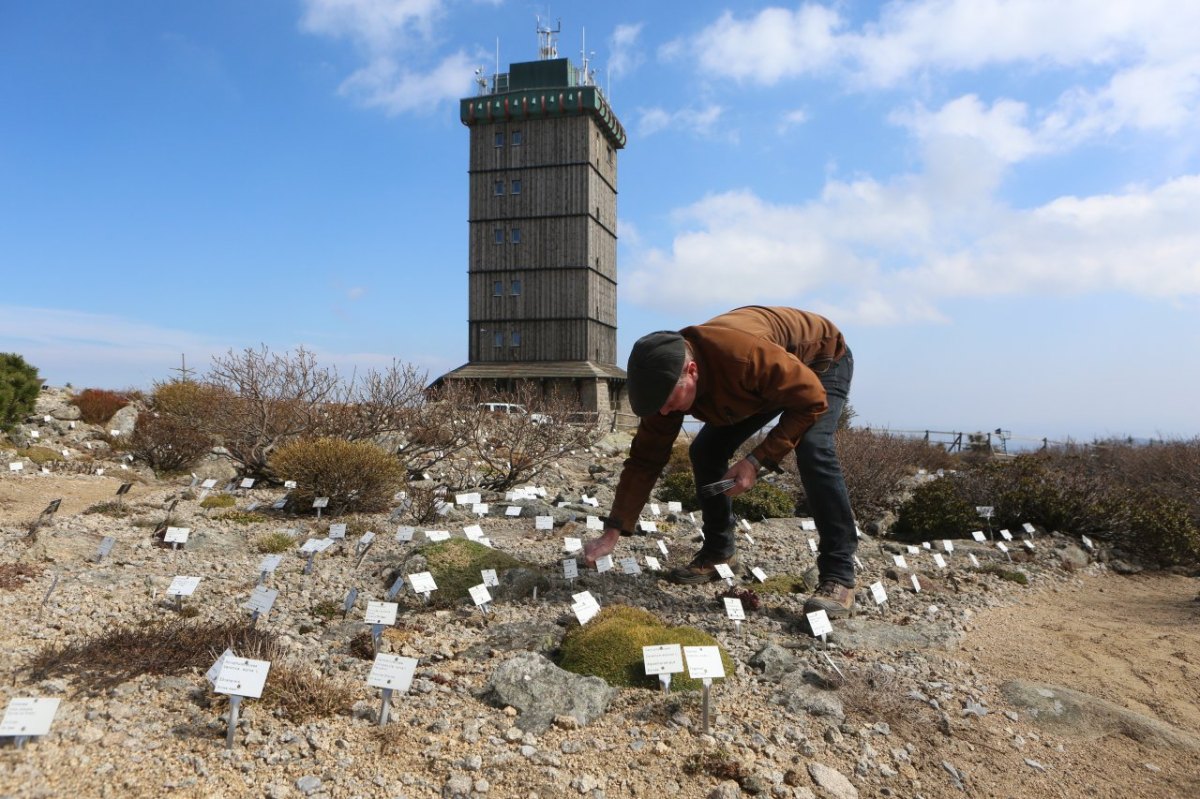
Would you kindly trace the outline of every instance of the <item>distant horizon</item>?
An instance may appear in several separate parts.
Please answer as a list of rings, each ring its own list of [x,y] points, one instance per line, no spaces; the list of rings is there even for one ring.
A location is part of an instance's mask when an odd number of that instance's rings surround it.
[[[824,314],[845,333],[857,365],[850,399],[864,422],[895,429],[1006,430],[1035,439],[1191,438],[1200,433],[1199,398],[1200,306],[1200,3],[922,0],[858,3],[697,0],[686,7],[615,0],[566,10],[557,54],[580,66],[584,55],[629,140],[617,156],[617,366],[644,332],[697,324],[740,304],[788,305]],[[0,100],[14,124],[0,126],[0,273],[0,351],[20,353],[53,383],[142,388],[170,376],[182,352],[197,370],[228,349],[305,347],[344,373],[404,360],[435,378],[467,363],[468,130],[459,120],[459,100],[476,95],[476,79],[538,57],[535,8],[506,1],[320,0],[8,4],[0,31]]]

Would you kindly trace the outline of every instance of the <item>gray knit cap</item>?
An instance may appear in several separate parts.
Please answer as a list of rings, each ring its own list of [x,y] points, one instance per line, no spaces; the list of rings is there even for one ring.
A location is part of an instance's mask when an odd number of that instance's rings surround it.
[[[675,331],[658,331],[643,336],[633,346],[627,365],[629,399],[633,412],[640,417],[652,416],[658,413],[673,391],[682,373],[685,360],[686,349],[682,335]]]

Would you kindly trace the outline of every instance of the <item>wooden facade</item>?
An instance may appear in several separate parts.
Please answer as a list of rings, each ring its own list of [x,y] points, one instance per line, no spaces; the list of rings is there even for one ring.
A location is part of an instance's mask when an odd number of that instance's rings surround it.
[[[570,84],[581,74],[564,59],[513,65],[510,76],[496,76],[493,85],[507,89],[462,100],[461,117],[470,130],[468,229],[468,363],[442,379],[481,379],[501,365],[507,378],[552,381],[573,376],[575,391],[594,410],[607,411],[623,395],[624,373],[616,364],[617,300],[617,151],[624,146],[624,133],[597,86]],[[605,383],[580,390],[579,380]]]

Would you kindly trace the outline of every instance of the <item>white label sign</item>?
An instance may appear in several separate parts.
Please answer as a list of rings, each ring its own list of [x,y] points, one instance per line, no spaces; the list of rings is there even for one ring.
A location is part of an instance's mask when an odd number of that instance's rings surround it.
[[[600,517],[593,515],[588,515],[586,518],[586,529],[600,531],[604,529],[604,525]]]
[[[658,547],[661,553],[665,558],[669,556],[668,550],[666,544],[661,538],[657,542]]]
[[[430,542],[442,542],[450,539],[450,535],[449,531],[441,530],[429,530],[425,531],[425,539]]]
[[[255,483],[255,479],[251,478],[243,478],[238,486],[242,489],[248,489],[252,488]]]
[[[319,509],[328,507],[329,501],[329,497],[318,497],[314,499],[312,506],[315,509]]]
[[[415,593],[428,593],[437,589],[435,581],[431,573],[427,571],[409,575],[408,580],[410,586]]]
[[[946,566],[946,561],[940,553],[935,553],[933,556],[935,563],[939,569],[944,569]]]
[[[198,585],[201,580],[200,576],[175,576],[172,581],[166,592],[168,596],[189,596],[193,594]]]
[[[646,564],[649,569],[656,572],[661,570],[661,566],[657,558],[652,556],[645,556]]]
[[[254,698],[260,698],[270,668],[271,662],[232,656],[225,657],[215,681],[214,690],[218,693]]]
[[[537,516],[535,519],[535,530],[552,530],[554,525],[554,520],[553,516]]]
[[[216,486],[217,480],[214,478],[210,478],[204,480],[201,484],[202,488],[210,490]]]
[[[997,548],[1002,552],[1006,553],[1009,551],[1005,543],[1001,541],[996,543]]]
[[[576,537],[564,537],[564,551],[568,553],[576,552],[583,549],[583,544],[581,539]]]
[[[973,566],[977,568],[981,565],[977,558],[973,553],[968,553],[968,556]]]
[[[911,583],[915,592],[919,593],[921,590],[921,586],[920,581],[918,575],[914,574],[911,577]]]
[[[954,546],[952,540],[942,540],[943,548],[945,552],[950,553],[954,551]]]
[[[564,579],[571,580],[578,578],[578,564],[576,558],[568,558],[563,560],[562,561]]]
[[[505,517],[518,517],[521,515],[522,509],[520,506],[507,506],[505,512]]]
[[[730,581],[734,579],[734,575],[728,564],[724,563],[719,563],[714,565],[715,570],[719,577],[725,580]]]
[[[573,595],[573,602],[572,609],[581,625],[585,624],[589,621],[599,612],[600,608],[599,604],[592,595],[587,590]]]
[[[242,607],[252,612],[256,612],[264,616],[269,614],[278,595],[278,590],[262,586],[254,588],[247,602],[242,605]]]
[[[498,575],[495,569],[485,569],[481,571],[481,575],[484,585],[490,587],[499,587]]]
[[[344,523],[330,524],[328,535],[327,537],[333,539],[345,539],[347,531],[347,525]]]
[[[811,629],[814,636],[818,636],[825,635],[832,632],[832,626],[826,611],[822,609],[806,614]]]
[[[175,543],[184,544],[187,542],[190,532],[190,528],[168,527],[164,533],[164,543]]]
[[[902,555],[892,555],[896,566],[903,569],[907,569],[907,563],[905,557]]]
[[[666,645],[643,646],[643,657],[645,672],[648,676],[679,673],[684,671],[684,665],[682,647],[678,644],[664,644]]]
[[[1088,550],[1093,550],[1095,549],[1094,545],[1092,541],[1089,537],[1085,536],[1081,536],[1081,540],[1082,542]]]
[[[767,576],[762,568],[756,566],[751,569],[752,575],[760,582],[764,582],[767,580]]]
[[[981,531],[973,531],[971,534],[973,539],[978,542],[985,542],[985,534]]]
[[[909,555],[918,555],[920,551],[918,547],[910,545],[906,546],[906,550]]]
[[[206,680],[211,684],[215,684],[216,679],[223,665],[226,658],[232,656],[233,652],[230,648],[226,648],[224,652],[219,657],[205,674]]]
[[[734,597],[726,597],[723,599],[728,619],[735,621],[745,621],[745,616],[744,608],[741,599]]]
[[[715,646],[689,646],[683,648],[689,675],[692,679],[701,679],[724,678],[725,674],[724,667],[720,657],[719,648]]]
[[[1023,527],[1024,531],[1032,536],[1036,533],[1035,527],[1030,523],[1023,523]]]
[[[458,505],[473,505],[482,501],[481,493],[475,492],[474,493],[455,494],[455,503]]]
[[[657,516],[661,515],[660,510],[660,506],[656,503],[649,503],[649,508],[652,516]]]
[[[23,471],[24,467],[23,462],[9,462],[9,468],[10,472],[18,472]]]
[[[483,537],[483,531],[481,525],[467,525],[463,530],[465,537],[469,540],[476,541]]]
[[[396,542],[406,543],[412,541],[416,531],[414,527],[410,526],[400,526],[395,535]]]
[[[598,573],[605,573],[613,568],[613,559],[611,555],[606,555],[596,560],[596,568]]]
[[[627,575],[637,575],[641,574],[641,569],[635,557],[628,557],[630,558],[625,558],[620,561],[623,573]]]
[[[648,520],[643,521],[639,521],[640,526],[644,532],[658,532],[657,522]]]
[[[370,624],[378,624],[388,626],[393,625],[396,621],[398,610],[398,603],[375,601],[368,601],[365,613],[364,622]]]
[[[0,736],[40,736],[48,734],[61,700],[57,698],[13,698],[9,703],[0,722]]]
[[[667,504],[668,512],[679,513],[683,510],[681,502],[677,501],[669,501]]]
[[[469,593],[475,605],[480,606],[490,603],[492,599],[487,587],[484,583],[469,588]]]
[[[410,688],[418,661],[414,658],[382,653],[377,654],[368,677],[368,685],[375,688],[390,689],[406,693]]]
[[[887,601],[887,596],[883,583],[878,581],[870,585],[870,589],[873,598],[877,605],[881,605]]]
[[[490,508],[489,503],[477,502],[472,505],[472,513],[473,513],[479,516],[484,516],[488,514]]]
[[[1002,529],[999,531],[1002,538],[1006,541],[1011,541],[1014,539],[1008,529]]]
[[[814,554],[818,552],[818,545],[816,540],[812,538],[808,538],[807,543],[809,550]]]

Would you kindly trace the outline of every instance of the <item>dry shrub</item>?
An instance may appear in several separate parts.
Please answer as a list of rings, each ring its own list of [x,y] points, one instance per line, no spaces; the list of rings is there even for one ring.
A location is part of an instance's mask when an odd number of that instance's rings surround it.
[[[328,438],[293,441],[284,445],[272,457],[270,467],[282,480],[296,480],[297,486],[290,494],[298,508],[310,508],[315,497],[329,497],[330,508],[344,511],[375,512],[385,510],[396,492],[404,485],[405,471],[395,457],[372,443]]]
[[[130,404],[130,398],[124,393],[101,389],[88,388],[82,391],[71,399],[71,403],[78,407],[83,421],[90,424],[103,424],[109,421],[117,411]]]
[[[28,581],[39,577],[43,572],[42,567],[23,563],[6,563],[0,565],[0,590],[13,590],[22,586]]]
[[[931,471],[951,466],[951,458],[941,449],[929,446],[924,441],[867,429],[846,428],[836,431],[836,446],[852,506],[860,519],[878,518],[896,507],[899,492],[903,481],[922,467]]]
[[[886,722],[893,734],[902,740],[925,739],[931,730],[938,728],[938,714],[927,703],[910,698],[907,691],[902,691],[897,676],[871,663],[860,664],[843,661],[844,680],[835,680],[829,684],[835,686],[847,715],[865,723]]]
[[[213,442],[211,437],[182,417],[163,415],[156,412],[140,414],[127,449],[136,457],[144,461],[157,471],[179,471],[187,469],[212,448]]]

